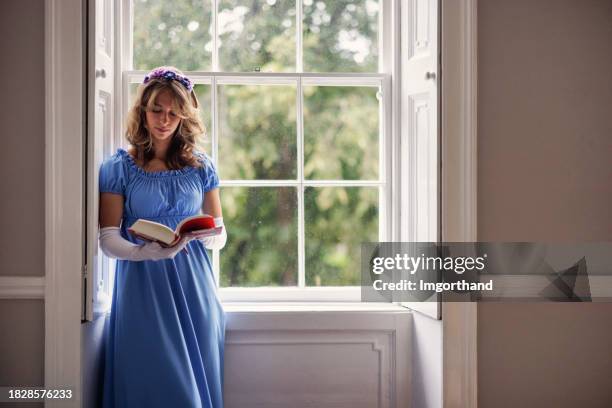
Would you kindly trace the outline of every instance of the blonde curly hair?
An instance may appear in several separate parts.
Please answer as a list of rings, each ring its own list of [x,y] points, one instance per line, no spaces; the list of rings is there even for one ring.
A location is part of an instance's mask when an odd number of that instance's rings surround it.
[[[176,80],[170,80],[163,78],[151,78],[145,83],[141,84],[138,88],[136,98],[127,115],[126,131],[125,136],[128,142],[134,147],[137,159],[144,166],[154,158],[154,149],[151,137],[146,125],[146,111],[153,108],[158,95],[166,90],[173,96],[173,109],[181,120],[171,140],[166,157],[166,165],[171,169],[180,169],[187,166],[197,167],[201,165],[194,153],[196,142],[205,136],[206,128],[200,117],[199,104],[195,92],[187,89],[185,85]],[[163,66],[155,69],[154,71],[161,69],[174,72],[184,77],[184,73],[172,66]]]

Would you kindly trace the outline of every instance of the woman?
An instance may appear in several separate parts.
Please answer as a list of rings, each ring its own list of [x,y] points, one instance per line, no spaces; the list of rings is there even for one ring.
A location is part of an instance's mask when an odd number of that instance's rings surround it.
[[[155,221],[174,229],[183,218],[203,212],[214,216],[216,225],[223,225],[216,170],[208,156],[194,150],[195,140],[205,132],[198,114],[198,103],[191,81],[174,67],[159,67],[147,75],[129,112],[126,137],[131,146],[128,151],[120,149],[103,163],[100,170],[100,247],[106,255],[118,259],[117,264],[105,359],[104,407],[182,407],[215,408],[222,407],[223,354],[225,322],[224,313],[215,292],[216,287],[209,257],[205,249],[220,249],[226,243],[225,227],[221,235],[199,239],[188,235],[172,248],[163,248],[157,243],[140,241],[126,231],[139,218]]]

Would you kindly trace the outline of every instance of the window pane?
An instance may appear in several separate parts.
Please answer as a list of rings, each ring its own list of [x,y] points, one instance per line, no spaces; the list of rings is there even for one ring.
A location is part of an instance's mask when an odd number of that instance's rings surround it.
[[[198,150],[206,152],[210,156],[212,157],[212,132],[211,109],[211,85],[199,84],[194,86],[194,91],[198,99],[199,105],[200,116],[206,128],[206,133],[201,137],[196,140],[196,146]]]
[[[304,71],[309,72],[378,72],[378,31],[379,1],[375,0],[304,0],[303,45]]]
[[[348,180],[367,179],[371,180],[378,179],[379,167],[379,102],[377,98],[377,88],[369,87],[350,87],[308,86],[304,89],[304,176],[308,179],[329,179]]]
[[[295,21],[296,8],[294,0],[221,0],[219,4],[218,26],[220,42],[219,55],[221,71],[254,71],[258,69],[262,72],[280,72],[295,71],[296,40]]]
[[[196,148],[201,151],[205,152],[212,157],[212,133],[211,110],[211,86],[206,84],[194,84],[194,90],[198,99],[200,108],[200,116],[206,128],[206,134],[196,140]],[[137,90],[140,84],[136,83],[129,84],[128,109],[132,107]]]
[[[126,110],[126,114],[127,114],[127,110],[131,109],[135,99],[138,88],[141,85],[138,83],[130,83],[129,86],[128,105]]]
[[[193,0],[133,0],[133,69],[148,70],[161,65],[172,65],[182,70],[200,70],[207,71],[211,70],[212,53],[211,20],[212,14],[211,1]]]
[[[294,187],[221,187],[224,220],[228,233],[228,242],[220,254],[220,263],[221,286],[290,286],[297,284],[297,193]]]
[[[307,286],[333,286],[360,285],[360,247],[362,242],[378,241],[378,187],[307,187],[304,193],[305,225],[305,277]]]
[[[219,152],[219,171],[223,179],[296,179],[296,86],[278,85],[224,85],[219,87],[219,115],[220,119]]]

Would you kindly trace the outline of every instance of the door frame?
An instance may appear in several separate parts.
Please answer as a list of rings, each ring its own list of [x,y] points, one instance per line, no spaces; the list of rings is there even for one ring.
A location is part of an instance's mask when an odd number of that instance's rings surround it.
[[[46,0],[45,5],[45,208],[45,339],[44,384],[47,389],[73,388],[72,400],[45,400],[45,407],[81,407],[81,303],[84,256],[83,252],[85,203],[84,198],[84,177],[85,98],[84,7],[83,0]]]
[[[477,0],[440,0],[441,14],[441,174],[441,241],[452,242],[457,241],[474,242],[477,238]],[[443,343],[443,407],[448,407],[477,408],[477,304],[473,302],[449,302],[442,305]]]

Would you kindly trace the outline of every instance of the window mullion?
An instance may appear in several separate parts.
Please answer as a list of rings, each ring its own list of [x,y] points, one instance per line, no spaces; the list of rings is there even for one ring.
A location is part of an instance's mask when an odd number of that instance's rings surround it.
[[[297,99],[296,103],[297,113],[297,152],[298,166],[297,170],[298,180],[298,253],[298,287],[305,287],[305,239],[304,204],[304,182],[303,165],[304,161],[303,152],[303,91],[302,78],[298,76],[297,85]]]
[[[133,70],[133,33],[134,29],[133,22],[133,5],[131,1],[118,3],[122,6],[123,17],[120,22],[122,30],[121,36],[122,40],[122,47],[120,50],[120,54],[122,66],[129,70]]]
[[[381,220],[381,239],[390,240],[399,240],[401,227],[401,189],[407,185],[400,170],[401,165],[400,148],[400,113],[399,109],[401,84],[400,83],[401,62],[400,47],[400,30],[401,26],[399,17],[400,5],[400,0],[381,0],[382,11],[379,15],[379,36],[378,40],[379,48],[379,71],[388,75],[381,83],[382,93],[380,124],[380,134],[384,142],[381,145],[379,162],[384,175],[385,186],[382,190],[384,194],[384,204],[381,199],[380,207],[385,216]],[[404,6],[409,7],[408,3]]]
[[[296,72],[301,73],[303,72],[303,27],[303,0],[296,0],[296,63]]]
[[[217,165],[218,155],[219,131],[219,120],[218,97],[218,90],[217,77],[213,76],[211,80],[211,106],[212,138],[211,142],[212,148],[212,158],[214,164]]]
[[[217,77],[213,75],[211,82],[211,106],[212,138],[211,142],[212,150],[212,159],[214,164],[218,167],[218,143],[219,139],[218,135],[219,129],[219,118],[217,81]],[[219,250],[213,250],[213,260],[212,264],[213,268],[213,274],[218,287],[220,287],[220,257]]]
[[[219,72],[219,52],[218,29],[218,4],[219,0],[212,0],[212,15],[211,19],[213,32],[212,33],[213,48],[212,55],[212,72]]]

